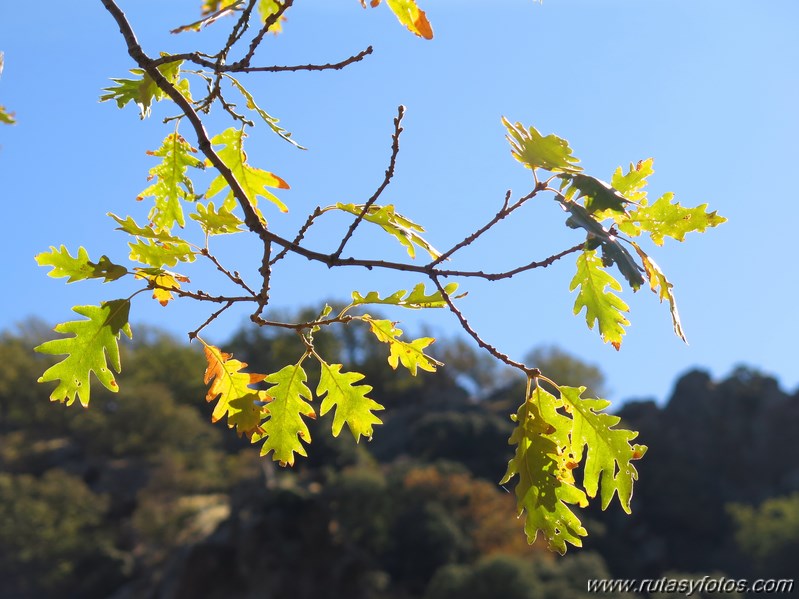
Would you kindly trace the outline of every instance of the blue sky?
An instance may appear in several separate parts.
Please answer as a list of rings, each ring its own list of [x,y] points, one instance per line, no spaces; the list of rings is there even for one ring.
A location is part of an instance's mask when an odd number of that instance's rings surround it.
[[[617,166],[654,156],[650,195],[673,191],[684,205],[708,204],[730,220],[723,227],[651,250],[673,283],[690,345],[686,346],[672,334],[668,309],[646,290],[625,294],[632,324],[619,353],[607,346],[572,313],[573,258],[508,282],[490,285],[464,280],[462,309],[484,338],[518,359],[535,346],[555,344],[601,367],[608,377],[611,399],[666,398],[676,375],[696,365],[722,377],[740,362],[774,374],[791,391],[799,385],[797,359],[799,279],[795,262],[795,199],[789,183],[799,158],[799,73],[799,5],[793,0],[746,1],[522,0],[422,0],[437,36],[428,43],[403,30],[385,6],[364,11],[356,0],[297,0],[282,35],[263,44],[259,65],[336,61],[373,45],[375,54],[339,73],[257,74],[243,80],[262,105],[310,149],[301,153],[259,126],[247,141],[250,162],[284,177],[293,187],[279,196],[291,208],[288,215],[264,209],[274,231],[290,238],[315,205],[365,201],[381,181],[388,159],[392,121],[399,103],[407,107],[397,173],[383,200],[426,227],[428,241],[443,250],[491,218],[509,187],[518,196],[531,189],[530,174],[511,158],[500,120],[502,116],[566,138],[588,172],[606,180]],[[36,16],[6,3],[0,8],[0,47],[7,65],[0,81],[0,103],[17,112],[18,125],[0,128],[0,160],[5,216],[0,245],[8,274],[0,312],[0,329],[34,315],[53,323],[71,319],[70,306],[126,296],[134,287],[50,280],[32,258],[52,245],[85,246],[93,258],[103,254],[124,262],[127,241],[104,213],[130,214],[143,223],[148,208],[134,201],[155,161],[145,155],[173,128],[160,122],[173,111],[159,105],[150,119],[140,122],[135,108],[97,102],[101,89],[132,67],[116,27],[99,2],[38,2]],[[580,241],[580,234],[563,226],[564,214],[548,197],[532,204],[452,261],[451,267],[501,269],[551,255]],[[333,271],[292,258],[274,273],[273,306],[286,309],[347,297],[352,290],[389,292],[413,286],[417,279],[354,269]],[[213,51],[229,24],[223,21],[201,34],[169,35],[169,29],[196,18],[200,0],[120,2],[149,55],[200,48]],[[207,308],[177,301],[166,308],[140,295],[132,308],[132,321],[159,325],[181,336],[205,320]],[[459,334],[456,320],[446,311],[390,313],[410,330],[449,337]],[[213,248],[230,266],[253,274],[260,258],[257,243],[238,236],[215,240]],[[347,249],[353,256],[402,259],[405,252],[382,233],[363,226]],[[330,216],[306,238],[309,248],[331,251],[348,220]],[[245,320],[245,312],[231,312],[209,329],[208,337],[220,342]],[[188,269],[196,286],[210,291],[218,281],[205,267]],[[211,116],[206,127],[215,133],[231,125],[222,116]]]

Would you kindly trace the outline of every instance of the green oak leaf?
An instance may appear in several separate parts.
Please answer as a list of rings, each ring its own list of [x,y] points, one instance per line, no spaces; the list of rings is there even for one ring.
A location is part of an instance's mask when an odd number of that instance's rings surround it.
[[[121,226],[117,229],[137,237],[136,243],[132,242],[128,244],[131,249],[130,259],[157,268],[165,266],[173,267],[179,262],[193,262],[195,258],[195,253],[188,242],[164,230],[157,231],[152,226],[141,227],[129,216],[124,220],[112,213],[108,214]]]
[[[627,305],[621,298],[606,290],[607,286],[612,290],[621,291],[621,284],[604,270],[602,261],[597,255],[595,250],[587,250],[580,254],[577,260],[577,272],[571,282],[570,291],[580,288],[574,306],[574,315],[578,314],[584,307],[586,311],[586,322],[590,330],[594,328],[595,323],[599,323],[599,332],[604,342],[612,344],[614,348],[619,349],[625,332],[624,327],[630,323],[622,313],[630,310]]]
[[[567,173],[558,176],[562,179],[561,190],[567,188],[563,194],[566,199],[571,201],[583,198],[583,204],[586,210],[591,214],[608,210],[616,212],[625,212],[626,205],[632,203],[621,192],[602,180],[581,173],[571,174]]]
[[[415,245],[427,251],[431,258],[435,259],[439,257],[440,253],[420,235],[425,229],[402,215],[396,212],[393,205],[379,206],[372,205],[362,219],[378,225],[398,240],[406,249],[411,258],[415,258]],[[358,216],[362,212],[364,205],[338,203],[334,206],[329,207],[324,210],[337,209],[342,210]]]
[[[58,250],[52,245],[49,252],[41,253],[34,257],[39,266],[52,266],[52,270],[47,275],[54,278],[68,277],[68,283],[89,279],[102,278],[107,282],[116,280],[128,273],[127,269],[110,261],[107,256],[102,256],[97,263],[91,261],[85,248],[79,247],[76,257],[72,257],[65,246],[61,245]]]
[[[171,133],[164,140],[160,148],[153,152],[149,150],[146,154],[163,158],[160,164],[150,169],[148,179],[155,182],[141,192],[137,199],[141,200],[146,197],[153,197],[155,204],[149,214],[149,218],[155,229],[169,231],[176,222],[181,227],[186,225],[181,201],[194,201],[197,197],[192,182],[187,173],[189,167],[204,168],[204,162],[193,155],[198,151],[177,133]]]
[[[637,203],[645,200],[647,195],[643,188],[648,184],[647,178],[654,173],[654,160],[650,158],[640,161],[636,165],[630,164],[627,173],[623,173],[622,168],[618,167],[612,176],[610,185],[630,201]]]
[[[413,376],[417,376],[417,368],[433,373],[437,367],[444,364],[425,354],[423,350],[434,342],[433,338],[425,337],[409,342],[399,339],[404,331],[395,327],[395,323],[388,320],[376,320],[366,313],[361,318],[370,325],[370,330],[380,342],[389,344],[390,348],[388,363],[394,370],[401,363]]]
[[[601,412],[612,403],[603,399],[582,398],[585,387],[579,388],[560,386],[559,390],[567,410],[571,414],[573,422],[571,434],[573,455],[576,463],[582,463],[584,450],[586,455],[583,470],[583,486],[587,495],[592,498],[601,490],[602,510],[606,509],[616,493],[623,510],[629,514],[634,481],[638,478],[637,471],[631,461],[643,457],[647,446],[629,444],[638,436],[638,432],[613,428],[621,421],[620,417]]]
[[[676,303],[676,300],[673,289],[673,284],[669,282],[660,267],[635,243],[631,242],[642,261],[646,275],[649,280],[651,289],[658,297],[661,303],[664,299],[668,301],[674,330],[675,334],[687,343],[686,337],[682,328],[681,322]]]
[[[243,223],[237,216],[223,206],[217,210],[212,202],[208,202],[207,206],[198,202],[196,205],[196,213],[190,214],[190,218],[199,222],[206,234],[211,235],[231,234],[241,232]]]
[[[246,136],[243,130],[230,128],[210,139],[213,144],[225,146],[216,153],[232,172],[245,194],[251,206],[260,215],[257,207],[258,197],[263,197],[276,205],[283,212],[287,212],[289,208],[273,194],[266,189],[267,187],[283,189],[289,189],[289,185],[284,180],[270,172],[253,167],[247,163],[247,155],[243,148],[243,140]],[[232,211],[236,204],[236,200],[224,177],[220,174],[211,183],[205,195],[210,198],[227,188],[228,192],[223,206]]]
[[[139,107],[141,120],[150,115],[152,102],[166,99],[168,96],[143,69],[136,68],[129,70],[137,79],[112,79],[117,85],[102,89],[108,93],[101,96],[100,101],[114,100],[120,109],[131,101]],[[177,60],[157,67],[159,71],[169,83],[173,85],[185,97],[191,101],[191,97],[188,80],[179,78],[183,61]]]
[[[173,267],[179,262],[193,262],[195,259],[195,254],[187,243],[164,243],[151,240],[145,241],[140,239],[133,243],[128,244],[131,249],[130,256],[131,260],[157,268],[165,266]]]
[[[224,74],[245,98],[247,108],[257,113],[261,118],[272,130],[276,134],[296,147],[303,150],[307,149],[299,144],[291,138],[291,133],[278,125],[279,119],[272,116],[258,106],[255,101],[251,93],[236,79],[228,74]],[[273,0],[267,0],[273,4]]]
[[[373,432],[373,426],[383,423],[373,412],[381,410],[385,407],[366,396],[373,388],[368,385],[357,385],[365,376],[356,372],[341,372],[342,364],[328,364],[317,356],[321,366],[321,376],[316,392],[317,396],[323,398],[320,408],[320,415],[324,416],[331,409],[335,408],[332,432],[335,437],[339,435],[343,425],[347,424],[357,443],[362,435],[371,440]]]
[[[75,306],[73,311],[89,320],[69,321],[55,326],[55,332],[74,335],[69,337],[50,340],[34,348],[38,353],[68,356],[46,370],[37,382],[61,381],[50,396],[51,401],[61,401],[71,405],[77,396],[84,407],[88,406],[90,399],[90,373],[93,372],[99,381],[112,392],[118,392],[118,387],[110,367],[119,373],[121,369],[118,340],[123,332],[131,339],[132,334],[128,321],[130,304],[129,300],[112,300],[97,306]]]
[[[274,385],[267,390],[267,394],[270,399],[264,408],[268,413],[268,417],[261,425],[261,431],[253,435],[252,442],[264,440],[260,454],[264,456],[273,451],[273,460],[284,466],[294,464],[294,454],[308,456],[302,442],[310,443],[311,439],[309,430],[302,416],[315,419],[316,415],[311,405],[307,402],[311,400],[311,392],[306,385],[307,376],[302,366],[302,359],[299,364],[287,366],[277,372],[266,377],[265,381]]]
[[[653,205],[643,205],[630,213],[628,219],[618,223],[619,230],[631,236],[637,236],[643,233],[648,233],[655,244],[662,246],[666,237],[670,237],[679,241],[683,241],[686,234],[693,231],[702,232],[709,227],[714,227],[726,222],[726,218],[718,215],[716,211],[706,212],[707,203],[691,208],[684,207],[677,203],[672,203],[675,194],[669,192],[663,195]]]
[[[525,532],[529,543],[535,542],[539,532],[543,533],[550,549],[562,554],[566,553],[566,543],[582,547],[581,537],[588,534],[569,505],[584,507],[589,503],[585,493],[575,486],[571,470],[570,456],[564,450],[571,424],[571,420],[555,411],[561,404],[560,400],[537,386],[512,418],[517,424],[508,442],[516,447],[514,457],[509,461],[507,471],[500,484],[507,484],[515,475],[519,477],[515,490],[519,514],[525,514]]]
[[[528,168],[532,169],[541,168],[553,172],[576,173],[584,170],[576,164],[580,161],[573,156],[567,141],[554,135],[542,136],[533,126],[526,130],[520,123],[512,124],[503,116],[502,121],[508,132],[507,138],[511,146],[513,156]]]
[[[419,283],[409,293],[405,290],[400,290],[384,298],[380,298],[379,293],[374,291],[368,292],[365,297],[355,290],[352,294],[352,306],[367,304],[385,304],[414,309],[447,307],[447,303],[439,290],[431,294],[426,294],[424,283]],[[443,288],[450,297],[458,288],[458,283],[449,283]],[[455,299],[465,297],[465,293],[454,297]]]

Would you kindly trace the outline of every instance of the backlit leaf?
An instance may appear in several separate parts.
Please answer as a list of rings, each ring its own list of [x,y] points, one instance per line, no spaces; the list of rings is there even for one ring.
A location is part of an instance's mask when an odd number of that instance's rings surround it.
[[[519,513],[525,515],[525,532],[529,543],[535,542],[539,532],[543,533],[550,549],[562,554],[566,553],[566,543],[582,547],[581,537],[588,534],[569,505],[584,507],[589,503],[585,493],[574,485],[568,454],[564,451],[571,425],[571,420],[555,411],[561,405],[560,400],[537,386],[529,398],[524,402],[513,419],[517,424],[508,443],[516,446],[514,457],[510,461],[505,475],[500,484],[508,483],[515,475],[519,477],[515,490]],[[543,416],[542,411],[547,411],[548,419]]]
[[[416,35],[429,40],[433,38],[433,31],[424,11],[420,9],[414,0],[386,0],[386,4],[394,13],[400,22]],[[381,0],[371,0],[370,5],[373,7],[379,5]],[[366,7],[365,0],[361,0],[362,6]]]
[[[439,290],[431,294],[426,294],[424,284],[419,282],[410,293],[405,290],[400,290],[384,298],[380,298],[378,292],[370,291],[365,297],[355,290],[352,294],[352,306],[367,304],[383,304],[394,305],[406,308],[418,309],[425,308],[439,308],[446,307],[447,304]],[[458,283],[449,283],[444,288],[445,292],[451,296],[458,288]],[[464,296],[467,294],[456,295],[456,299]]]
[[[662,303],[664,299],[668,301],[675,334],[687,343],[686,337],[682,328],[672,284],[667,279],[665,275],[658,265],[635,243],[631,242],[633,246],[642,260],[646,275],[650,283],[650,288],[658,297]]]
[[[59,250],[51,245],[50,252],[38,254],[35,258],[39,266],[52,266],[52,270],[47,275],[54,278],[68,277],[67,283],[96,278],[103,278],[105,282],[115,281],[129,272],[124,266],[115,264],[103,255],[97,263],[90,261],[87,251],[83,247],[79,247],[76,257],[72,257],[66,247],[62,245]]]
[[[266,187],[284,189],[289,189],[289,185],[279,177],[267,171],[253,167],[247,163],[247,155],[243,148],[243,139],[247,136],[242,130],[230,128],[210,140],[215,145],[224,145],[222,149],[216,152],[225,164],[232,172],[245,194],[251,206],[257,211],[258,197],[262,197],[273,203],[283,212],[287,212],[288,208],[273,194],[266,189]],[[233,209],[237,202],[224,177],[220,173],[211,183],[205,197],[211,198],[224,189],[229,189],[223,206],[229,210]]]
[[[73,311],[89,320],[71,321],[57,325],[54,331],[72,336],[48,341],[35,348],[38,353],[68,356],[46,370],[37,382],[60,381],[50,396],[51,401],[61,401],[71,405],[77,396],[84,407],[88,406],[90,399],[90,373],[93,372],[99,381],[112,392],[118,392],[118,387],[111,369],[119,373],[121,369],[118,344],[118,340],[123,332],[130,338],[132,334],[128,321],[130,304],[129,300],[112,300],[97,306],[75,306]]]
[[[507,138],[511,146],[513,156],[528,168],[532,169],[541,168],[553,172],[576,173],[584,170],[576,164],[580,161],[573,156],[567,141],[554,135],[542,136],[533,126],[526,130],[520,123],[512,124],[503,116],[502,121],[508,132]]]
[[[682,242],[686,234],[694,231],[703,232],[709,227],[714,227],[724,223],[727,219],[718,215],[716,211],[706,212],[707,204],[702,204],[694,208],[686,208],[677,203],[672,203],[674,193],[667,193],[662,196],[652,205],[643,205],[629,214],[629,219],[619,223],[619,229],[628,235],[635,236],[648,232],[655,244],[663,245],[665,237],[670,237]]]
[[[101,96],[100,101],[114,100],[120,109],[130,102],[135,103],[139,108],[141,120],[150,115],[152,102],[167,99],[167,95],[143,69],[136,68],[129,70],[137,79],[112,79],[117,85],[103,89],[108,93]],[[178,61],[166,63],[157,67],[159,71],[169,83],[176,87],[179,92],[188,99],[191,99],[188,80],[184,79],[180,80],[180,67],[183,61]]]
[[[630,310],[623,300],[606,289],[621,291],[621,285],[604,269],[602,261],[597,255],[595,250],[588,250],[581,253],[577,260],[577,272],[570,284],[570,292],[580,287],[574,306],[575,315],[585,308],[587,325],[591,330],[597,322],[600,334],[604,342],[610,343],[618,350],[621,344],[625,329],[629,322],[622,313]]]
[[[232,354],[226,353],[216,347],[203,342],[207,366],[204,377],[205,384],[210,384],[205,401],[212,402],[217,400],[212,416],[212,421],[217,422],[226,416],[229,428],[236,427],[237,433],[249,437],[258,432],[261,421],[265,414],[264,404],[270,399],[266,391],[253,389],[251,385],[264,380],[267,376],[260,374],[241,372],[248,365],[232,358]]]
[[[433,259],[440,257],[440,253],[418,234],[424,232],[424,228],[396,212],[393,205],[379,206],[372,205],[362,219],[378,225],[398,240],[406,249],[411,258],[415,258],[416,245],[427,251]],[[364,205],[338,203],[334,206],[326,209],[335,208],[348,212],[357,216],[362,212]]]
[[[357,385],[365,376],[355,372],[341,372],[342,364],[328,364],[319,358],[321,369],[320,379],[316,392],[318,397],[323,398],[320,408],[320,415],[324,416],[328,411],[335,408],[332,430],[333,435],[337,437],[346,422],[357,443],[362,435],[371,440],[373,432],[373,426],[383,422],[372,412],[381,410],[385,408],[366,395],[373,389],[368,385]]]
[[[631,445],[630,442],[638,436],[637,432],[613,428],[621,421],[620,417],[602,412],[611,403],[607,400],[582,398],[585,387],[578,388],[561,386],[559,390],[573,421],[571,436],[573,453],[576,463],[582,463],[584,450],[586,455],[583,470],[583,486],[587,495],[593,498],[600,489],[602,509],[606,509],[616,493],[623,509],[629,514],[634,480],[638,479],[636,467],[630,462],[643,456],[647,448],[641,445]]]
[[[302,442],[310,443],[311,439],[308,428],[302,417],[315,418],[315,412],[310,404],[311,392],[306,385],[307,376],[301,365],[302,361],[295,365],[286,366],[278,372],[265,377],[265,381],[274,385],[268,389],[267,393],[271,399],[265,407],[269,418],[260,426],[260,431],[253,435],[253,442],[264,440],[260,454],[264,456],[273,451],[273,460],[284,466],[294,464],[294,455],[308,456]]]
[[[614,173],[611,180],[611,186],[629,200],[638,203],[645,199],[647,195],[643,188],[648,184],[647,178],[654,173],[654,160],[651,158],[640,161],[636,165],[630,164],[629,168],[627,173],[623,173],[622,168],[618,167]]]
[[[121,226],[117,229],[140,238],[128,244],[131,249],[130,259],[159,269],[164,266],[174,267],[178,262],[194,262],[195,254],[188,242],[163,230],[157,231],[152,227],[141,227],[129,216],[124,220],[112,213],[108,214]]]
[[[434,372],[437,366],[444,364],[425,354],[423,350],[434,342],[433,338],[425,337],[409,342],[399,339],[404,331],[395,327],[395,323],[388,320],[376,320],[367,314],[361,318],[368,323],[372,332],[380,342],[389,344],[390,348],[388,363],[395,370],[400,363],[415,377],[419,368],[429,372]]]
[[[252,95],[240,82],[230,75],[226,74],[225,75],[245,98],[246,102],[247,108],[256,112],[271,129],[275,133],[288,142],[300,149],[306,149],[291,138],[291,133],[287,131],[278,125],[279,119],[272,116],[258,106],[255,101]]]
[[[197,213],[190,214],[190,218],[199,222],[204,231],[209,235],[231,234],[242,231],[243,222],[238,217],[223,206],[217,210],[212,202],[208,202],[207,206],[197,202],[196,207]]]
[[[189,278],[180,274],[158,268],[136,268],[136,278],[149,280],[153,291],[153,299],[156,299],[164,307],[174,298],[170,290],[180,289],[180,282],[184,283],[189,282]]]
[[[157,150],[147,154],[164,158],[160,164],[150,169],[148,180],[154,180],[153,184],[143,190],[137,199],[153,196],[155,204],[149,214],[149,218],[156,230],[170,230],[176,222],[181,228],[186,224],[181,201],[193,201],[197,198],[192,182],[187,173],[189,167],[204,168],[204,162],[195,156],[197,150],[176,133],[171,133],[164,140],[161,147]]]

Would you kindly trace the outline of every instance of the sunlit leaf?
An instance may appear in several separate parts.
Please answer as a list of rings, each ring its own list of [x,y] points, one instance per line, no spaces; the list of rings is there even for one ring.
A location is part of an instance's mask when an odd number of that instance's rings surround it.
[[[308,428],[302,417],[315,418],[316,414],[309,402],[311,398],[311,391],[306,385],[307,376],[300,363],[288,366],[266,377],[265,381],[274,385],[266,391],[271,399],[265,408],[269,416],[260,427],[260,431],[253,435],[253,442],[264,440],[260,454],[264,456],[273,451],[273,460],[285,466],[294,464],[294,455],[308,456],[302,442],[310,443],[311,439]]]
[[[355,372],[340,372],[343,366],[339,364],[328,364],[319,357],[321,368],[320,380],[316,392],[318,397],[323,398],[320,408],[320,415],[324,416],[330,409],[335,409],[332,431],[333,435],[337,437],[346,422],[357,443],[362,435],[371,440],[373,432],[373,426],[383,423],[373,412],[385,409],[366,395],[373,390],[371,386],[355,384],[366,378],[362,374]]]
[[[54,278],[68,277],[67,283],[88,279],[101,278],[106,282],[115,281],[129,272],[124,266],[115,264],[106,256],[102,256],[97,263],[91,261],[85,248],[79,247],[76,257],[72,257],[65,246],[61,245],[59,249],[51,246],[49,252],[38,254],[35,258],[39,266],[49,266],[53,268],[47,275]]]
[[[224,74],[244,97],[246,101],[247,108],[256,112],[271,129],[275,133],[285,140],[300,149],[307,149],[299,144],[291,138],[292,134],[278,125],[279,119],[272,116],[258,106],[255,101],[251,93],[236,79],[228,74]]]
[[[616,493],[623,509],[629,514],[634,481],[638,478],[637,471],[631,461],[642,458],[647,448],[641,445],[631,445],[630,441],[639,436],[637,432],[614,428],[620,421],[620,417],[602,412],[611,403],[603,399],[582,398],[585,387],[579,388],[560,386],[559,390],[573,421],[571,436],[574,460],[578,463],[583,462],[583,451],[586,455],[583,470],[583,486],[587,495],[593,498],[600,489],[602,509],[606,509]]]
[[[378,225],[398,240],[406,249],[411,258],[415,258],[416,246],[421,247],[434,259],[439,257],[440,253],[418,234],[424,232],[424,228],[396,212],[393,205],[379,206],[372,205],[362,219]],[[364,205],[337,203],[333,208],[339,209],[348,212],[357,216],[363,211]]]
[[[597,255],[595,250],[582,251],[577,260],[577,272],[570,284],[570,291],[580,288],[574,306],[574,312],[575,316],[585,307],[587,325],[592,330],[597,322],[600,334],[604,342],[610,343],[618,350],[622,341],[622,337],[625,333],[624,327],[630,323],[622,313],[629,311],[628,305],[611,290],[621,291],[621,285],[604,269],[602,261]]]
[[[155,204],[148,217],[156,230],[170,230],[176,222],[181,228],[186,224],[181,201],[194,201],[197,197],[193,184],[187,173],[189,167],[204,168],[204,162],[195,156],[197,150],[176,133],[171,133],[164,140],[161,147],[157,150],[147,154],[164,158],[160,164],[150,169],[148,180],[155,180],[150,186],[143,190],[137,199],[141,200],[146,197],[153,197]]]
[[[100,97],[100,102],[114,100],[120,109],[131,101],[139,107],[140,118],[144,119],[150,115],[153,101],[159,101],[169,97],[143,69],[136,68],[129,70],[137,79],[112,79],[116,85],[104,89],[107,93]],[[166,63],[157,67],[159,71],[169,83],[173,85],[186,99],[191,99],[188,80],[180,78],[180,67],[183,61],[178,60]]]
[[[374,291],[368,292],[365,297],[355,290],[352,294],[352,306],[367,304],[383,304],[415,309],[428,308],[440,308],[448,306],[441,292],[436,291],[431,294],[426,294],[424,283],[418,283],[412,291],[400,290],[384,298],[380,298],[379,293]],[[449,283],[443,288],[450,297],[458,288],[458,283]],[[463,297],[467,294],[461,294],[453,298],[455,299]]]
[[[266,391],[254,389],[250,386],[267,378],[262,374],[248,373],[241,371],[248,365],[232,358],[232,354],[223,352],[217,347],[203,342],[207,366],[204,377],[205,384],[210,384],[205,400],[209,402],[217,401],[212,414],[212,421],[217,422],[226,416],[229,428],[236,427],[237,433],[249,437],[259,431],[260,423],[266,412],[263,406],[270,398]]]
[[[529,543],[534,542],[539,532],[543,533],[550,549],[565,554],[567,542],[577,547],[582,546],[581,537],[588,535],[579,519],[569,506],[574,505],[585,507],[588,503],[585,493],[575,486],[571,472],[568,455],[564,450],[571,427],[571,420],[555,411],[561,404],[559,399],[542,389],[537,387],[512,418],[517,424],[508,443],[516,446],[515,453],[500,484],[507,484],[515,475],[519,477],[515,489],[519,513],[525,516],[524,529]],[[544,417],[541,411],[546,411],[548,418]]]
[[[400,363],[415,377],[418,368],[433,373],[442,363],[425,354],[423,350],[434,342],[434,338],[424,337],[408,342],[399,339],[404,331],[395,327],[395,323],[388,320],[376,320],[368,315],[363,315],[362,319],[368,323],[371,331],[379,341],[389,344],[390,348],[388,363],[395,370]]]
[[[65,402],[70,405],[78,398],[84,407],[88,406],[90,399],[90,373],[93,372],[99,381],[110,391],[117,392],[118,387],[111,368],[118,373],[121,371],[118,343],[121,333],[125,333],[130,339],[132,334],[128,321],[130,304],[129,300],[112,300],[97,306],[75,306],[73,311],[89,320],[69,321],[56,326],[54,331],[72,336],[48,341],[35,348],[38,353],[68,356],[46,370],[38,380],[40,382],[59,381],[58,387],[50,394],[50,400]]]
[[[279,177],[267,171],[253,167],[247,163],[247,155],[243,148],[243,140],[246,136],[243,130],[230,128],[210,140],[215,145],[224,145],[222,149],[216,152],[225,164],[232,172],[245,194],[251,206],[257,211],[258,197],[262,197],[273,203],[283,212],[288,212],[288,207],[266,188],[289,189],[289,185]],[[219,174],[211,183],[205,197],[211,198],[223,190],[229,189],[223,206],[229,210],[233,209],[236,204],[236,200],[223,175]]]
[[[185,283],[189,282],[189,278],[183,275],[159,268],[136,268],[136,278],[148,280],[151,284],[153,291],[153,299],[156,299],[162,306],[166,306],[174,297],[170,290],[180,289],[180,282]]]
[[[543,136],[532,126],[526,129],[519,123],[512,124],[503,116],[502,121],[508,132],[507,138],[511,146],[513,156],[528,168],[532,169],[541,168],[553,172],[576,173],[584,170],[576,164],[580,161],[573,156],[567,141],[554,135]]]
[[[231,234],[241,232],[243,223],[238,217],[223,206],[217,210],[212,202],[208,202],[207,206],[197,202],[196,207],[197,213],[190,214],[190,218],[199,222],[204,231],[209,235]]]
[[[663,245],[665,237],[670,237],[679,241],[683,241],[686,234],[690,232],[703,232],[710,227],[714,227],[726,222],[726,218],[718,215],[716,211],[706,212],[707,204],[702,204],[693,208],[682,207],[679,203],[672,203],[674,193],[667,193],[662,196],[652,205],[643,205],[629,214],[629,219],[618,224],[619,230],[631,236],[636,236],[647,232],[656,245]]]
[[[632,242],[633,246],[642,260],[646,275],[650,283],[651,290],[657,295],[661,302],[665,299],[668,301],[675,334],[687,343],[686,337],[682,328],[672,284],[667,279],[664,273],[651,257],[648,256],[636,243]]]
[[[412,32],[416,35],[429,40],[433,38],[433,31],[424,11],[420,9],[414,0],[386,0],[386,4],[394,13],[400,22]],[[373,7],[379,5],[381,0],[371,0],[370,5]],[[362,6],[365,6],[365,1],[361,0]]]

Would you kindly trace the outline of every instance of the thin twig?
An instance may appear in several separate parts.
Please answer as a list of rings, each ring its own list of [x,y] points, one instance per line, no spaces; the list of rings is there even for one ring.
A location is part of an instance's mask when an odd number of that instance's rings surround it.
[[[272,321],[261,318],[256,313],[250,317],[252,321],[261,326],[269,326],[290,329],[300,332],[300,331],[316,327],[327,326],[336,323],[346,323],[357,317],[349,315],[340,315],[333,318],[317,320],[300,323],[287,323],[276,321]]]
[[[529,200],[533,198],[540,191],[537,185],[533,191],[516,201],[513,205],[509,205],[511,194],[510,189],[506,193],[502,207],[488,223],[473,233],[431,262],[431,266],[435,266],[447,259],[456,252],[474,242],[478,238]]]
[[[280,66],[248,67],[237,67],[236,64],[222,70],[246,73],[261,72],[281,72],[312,71],[339,70],[362,60],[367,56],[373,53],[373,47],[370,45],[364,50],[341,61],[335,63]]]
[[[245,68],[249,66],[251,60],[255,52],[266,34],[280,19],[287,9],[293,5],[293,0],[285,0],[279,5],[277,10],[266,19],[261,29],[252,41],[246,55],[241,60],[236,63],[237,66]]]
[[[401,123],[405,113],[405,107],[401,104],[398,108],[398,114],[394,121],[394,131],[392,135],[392,147],[389,165],[386,170],[384,178],[381,184],[371,197],[367,201],[364,205],[361,211],[350,226],[336,251],[331,256],[332,260],[337,260],[340,256],[345,246],[354,233],[360,223],[368,212],[370,208],[377,200],[388,185],[393,177],[396,165],[396,161],[399,151],[399,139],[403,130]]]
[[[245,283],[237,273],[232,273],[221,265],[221,263],[209,252],[207,248],[202,248],[199,253],[211,260],[218,270],[227,276],[232,282],[246,290],[248,292],[254,297],[256,297],[256,293]]]
[[[291,244],[283,248],[269,263],[270,267],[283,258],[288,252],[299,244],[303,239],[308,230],[311,226],[316,218],[324,213],[321,207],[317,206],[315,210],[311,213],[304,224],[298,232]]]
[[[202,330],[233,305],[234,301],[228,301],[221,309],[215,312],[201,325],[196,329],[188,333],[189,340],[192,340],[196,338]]]
[[[493,356],[504,363],[520,370],[531,377],[537,369],[532,369],[523,364],[512,359],[492,345],[484,341],[470,325],[460,310],[456,307],[451,298],[436,276],[430,276],[431,279],[438,289],[450,309],[459,321],[462,327],[477,343],[481,347],[486,350]]]

